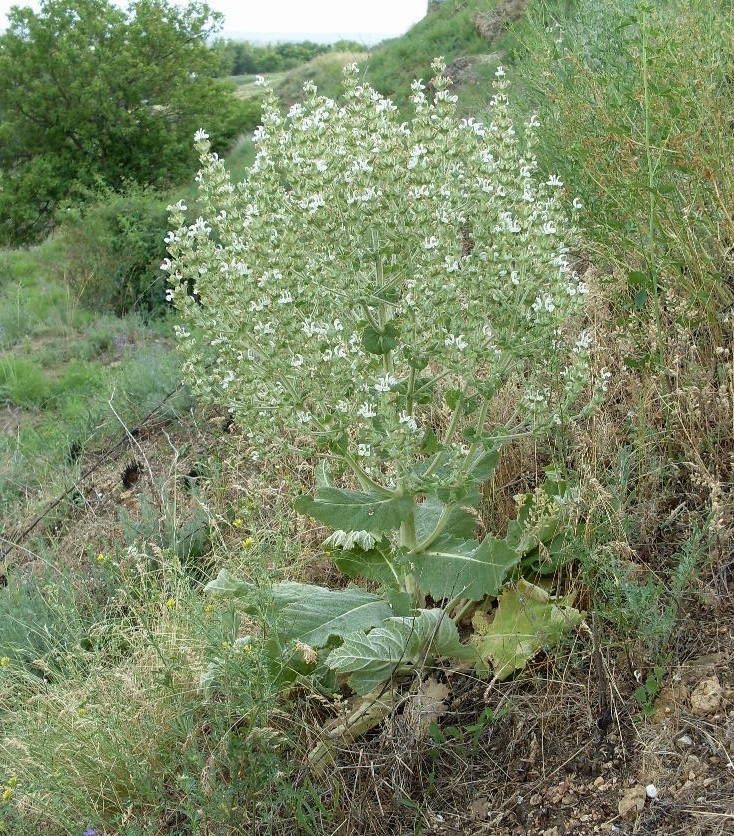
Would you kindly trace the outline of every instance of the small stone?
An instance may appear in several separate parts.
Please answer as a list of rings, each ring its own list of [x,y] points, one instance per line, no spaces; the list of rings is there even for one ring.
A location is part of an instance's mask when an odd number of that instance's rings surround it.
[[[626,819],[631,819],[636,817],[644,808],[646,797],[646,788],[640,785],[636,785],[625,792],[618,805],[618,811],[621,818]]]
[[[681,750],[690,748],[693,744],[692,738],[688,735],[683,735],[675,741],[676,747]]]
[[[691,711],[699,716],[709,715],[715,713],[721,706],[723,694],[723,689],[718,679],[715,675],[701,679],[692,692],[690,697]]]
[[[658,798],[658,791],[657,787],[653,784],[648,784],[645,790],[647,798],[652,800]]]

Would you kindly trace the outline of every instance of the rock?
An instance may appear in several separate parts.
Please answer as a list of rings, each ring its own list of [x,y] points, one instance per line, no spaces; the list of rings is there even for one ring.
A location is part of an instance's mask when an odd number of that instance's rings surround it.
[[[644,809],[646,798],[646,788],[641,785],[636,785],[625,792],[618,805],[618,811],[621,818],[626,819],[633,819]]]
[[[680,750],[685,750],[690,748],[693,744],[692,738],[688,735],[683,735],[675,741],[675,746]]]
[[[703,716],[715,713],[720,708],[722,703],[723,689],[716,675],[702,678],[693,690],[690,697],[690,703],[692,712],[699,716]]]

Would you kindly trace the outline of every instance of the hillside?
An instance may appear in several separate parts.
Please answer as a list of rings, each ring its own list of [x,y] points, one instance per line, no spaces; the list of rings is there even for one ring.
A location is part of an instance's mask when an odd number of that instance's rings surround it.
[[[734,345],[732,17],[724,0],[663,0],[653,7],[631,0],[444,0],[407,33],[364,54],[325,54],[271,81],[286,106],[301,99],[305,80],[338,97],[343,63],[359,63],[350,96],[367,96],[366,119],[306,102],[287,117],[267,112],[259,165],[246,131],[224,160],[235,181],[250,176],[250,192],[231,188],[200,135],[204,172],[167,191],[104,192],[85,212],[68,212],[54,235],[37,246],[0,252],[0,832],[81,836],[414,834],[726,836],[734,819]],[[412,122],[411,81],[430,82],[435,56],[444,55],[447,73],[426,90],[426,109]],[[254,78],[242,76],[235,95],[253,102]],[[399,113],[361,87],[365,81],[398,105]]]

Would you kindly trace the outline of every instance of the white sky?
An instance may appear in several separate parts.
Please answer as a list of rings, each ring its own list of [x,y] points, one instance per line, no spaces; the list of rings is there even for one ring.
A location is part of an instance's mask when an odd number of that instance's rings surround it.
[[[402,34],[425,15],[428,0],[209,0],[208,4],[212,9],[223,13],[225,17],[223,32],[241,32],[286,34],[333,33],[338,36],[368,34],[379,34],[385,36]],[[5,29],[7,22],[6,13],[12,5],[29,6],[37,10],[40,3],[34,0],[0,0],[0,30]],[[185,0],[172,0],[177,5],[185,5]],[[125,0],[115,0],[116,4],[125,7]]]

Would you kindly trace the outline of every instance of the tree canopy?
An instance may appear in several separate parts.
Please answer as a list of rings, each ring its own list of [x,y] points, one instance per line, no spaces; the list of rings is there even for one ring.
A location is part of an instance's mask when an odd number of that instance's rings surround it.
[[[10,10],[8,30],[0,38],[0,244],[30,243],[48,234],[56,211],[66,203],[75,202],[101,188],[121,189],[130,184],[166,186],[181,178],[197,164],[192,145],[194,131],[205,126],[216,147],[225,147],[241,129],[236,118],[237,103],[226,84],[216,78],[220,63],[208,41],[221,26],[222,16],[196,0],[181,8],[163,0],[132,0],[124,11],[107,0],[41,0],[39,11],[17,6]]]

